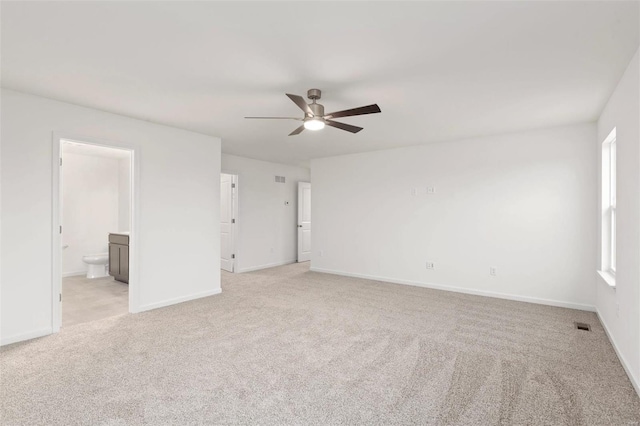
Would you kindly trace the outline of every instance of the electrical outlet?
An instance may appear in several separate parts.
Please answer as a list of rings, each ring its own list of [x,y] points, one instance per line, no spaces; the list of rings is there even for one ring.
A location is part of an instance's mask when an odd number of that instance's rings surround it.
[[[411,195],[413,196],[417,196],[418,194],[418,189],[416,188],[412,188],[411,191]]]
[[[495,267],[490,267],[490,271],[489,271],[491,276],[495,276],[497,275],[497,271]]]
[[[427,261],[426,264],[426,268],[429,269],[435,269],[435,265],[434,262]]]
[[[322,257],[323,257],[323,254],[324,256],[323,250],[320,250],[319,252],[319,256]]]
[[[431,186],[426,188],[426,193],[429,194],[435,194],[436,190],[434,189],[436,188]]]

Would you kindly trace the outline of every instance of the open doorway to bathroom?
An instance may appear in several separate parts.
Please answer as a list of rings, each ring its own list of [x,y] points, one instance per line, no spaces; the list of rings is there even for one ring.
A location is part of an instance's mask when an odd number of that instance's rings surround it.
[[[60,219],[60,266],[61,286],[60,291],[61,327],[66,327],[128,313],[129,309],[130,234],[131,228],[132,151],[128,150],[70,140],[60,139],[61,155],[59,181]]]

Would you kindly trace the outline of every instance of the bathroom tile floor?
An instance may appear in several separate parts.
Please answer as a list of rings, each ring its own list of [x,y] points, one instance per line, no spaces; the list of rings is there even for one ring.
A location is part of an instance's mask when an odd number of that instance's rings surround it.
[[[103,278],[88,279],[84,276],[63,277],[62,288],[62,328],[66,327],[128,313],[128,285],[114,280],[111,276]]]

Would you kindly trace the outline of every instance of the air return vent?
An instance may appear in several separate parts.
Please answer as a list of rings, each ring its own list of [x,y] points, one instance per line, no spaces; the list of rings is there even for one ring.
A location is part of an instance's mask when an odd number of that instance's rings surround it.
[[[285,183],[286,181],[284,176],[275,176],[275,182],[278,183]]]
[[[586,331],[591,331],[591,329],[590,325],[586,323],[576,322],[575,321],[575,325],[576,329]]]

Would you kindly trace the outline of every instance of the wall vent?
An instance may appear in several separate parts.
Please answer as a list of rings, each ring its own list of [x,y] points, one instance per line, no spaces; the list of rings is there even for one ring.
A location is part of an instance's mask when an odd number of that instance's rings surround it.
[[[590,325],[586,323],[576,322],[575,323],[575,328],[579,330],[587,331],[591,331],[591,329]]]
[[[275,182],[278,183],[285,183],[286,181],[285,177],[283,176],[275,176]]]

